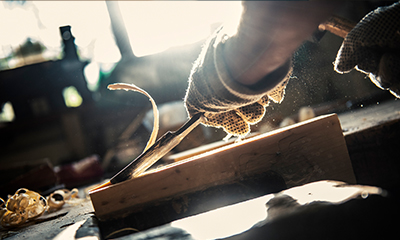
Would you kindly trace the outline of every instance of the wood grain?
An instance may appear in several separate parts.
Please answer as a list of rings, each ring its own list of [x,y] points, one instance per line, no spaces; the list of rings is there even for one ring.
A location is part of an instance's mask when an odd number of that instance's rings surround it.
[[[91,193],[90,195],[96,216],[101,220],[123,217],[151,206],[161,201],[167,201],[175,196],[180,196],[224,184],[241,181],[271,170],[281,175],[288,187],[296,186],[314,181],[326,179],[343,181],[355,184],[355,179],[339,121],[336,114],[330,114],[251,138],[238,143],[233,143],[167,166],[139,177],[110,186]]]

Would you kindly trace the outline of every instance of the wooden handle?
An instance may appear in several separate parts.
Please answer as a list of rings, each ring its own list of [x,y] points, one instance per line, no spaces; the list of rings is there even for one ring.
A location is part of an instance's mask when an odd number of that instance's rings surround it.
[[[347,19],[338,16],[334,16],[325,22],[320,24],[318,28],[321,31],[328,31],[334,34],[343,38],[345,38],[350,31],[355,27],[356,23],[353,22]]]

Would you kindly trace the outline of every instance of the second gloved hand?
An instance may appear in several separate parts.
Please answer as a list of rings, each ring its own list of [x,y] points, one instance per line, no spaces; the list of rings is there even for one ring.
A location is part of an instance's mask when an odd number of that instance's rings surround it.
[[[344,40],[336,58],[335,65],[335,70],[340,73],[344,73],[348,72],[354,68],[369,75],[372,82],[381,89],[389,90],[394,95],[400,99],[400,4],[397,3],[387,7],[381,7],[366,15],[349,33]]]
[[[261,80],[258,84],[250,86],[243,85],[233,80],[228,72],[223,56],[223,52],[224,42],[230,38],[220,30],[206,43],[199,57],[193,67],[189,79],[189,86],[185,98],[185,105],[190,116],[203,111],[205,118],[205,125],[216,127],[221,127],[230,135],[242,137],[250,132],[250,125],[259,122],[263,117],[265,113],[265,107],[268,106],[270,99],[276,102],[281,102],[284,96],[285,88],[288,82],[291,68],[291,62],[289,61],[285,64]]]

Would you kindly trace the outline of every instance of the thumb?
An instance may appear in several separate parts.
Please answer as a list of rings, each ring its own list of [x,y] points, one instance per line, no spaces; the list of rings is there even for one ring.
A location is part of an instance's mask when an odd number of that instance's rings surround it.
[[[345,39],[340,49],[339,50],[334,63],[334,70],[339,73],[346,73],[353,69],[357,64],[357,61],[356,56],[354,53],[354,47],[352,42],[348,42],[347,39]]]

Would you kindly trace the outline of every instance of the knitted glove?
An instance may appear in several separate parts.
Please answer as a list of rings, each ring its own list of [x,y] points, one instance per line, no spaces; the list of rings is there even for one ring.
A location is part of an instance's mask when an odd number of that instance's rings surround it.
[[[343,73],[348,72],[354,68],[369,75],[372,82],[381,89],[389,90],[394,95],[400,99],[400,4],[397,3],[387,7],[380,7],[366,15],[349,33],[345,38],[334,63],[336,72]]]
[[[285,88],[288,82],[288,78],[291,67],[290,61],[267,76],[256,85],[249,86],[245,86],[232,80],[229,73],[226,68],[222,53],[222,49],[228,37],[221,29],[213,37],[208,40],[193,67],[189,79],[189,86],[185,98],[185,105],[190,117],[199,112],[203,112],[205,117],[203,124],[219,128],[222,127],[229,136],[244,136],[250,132],[250,124],[254,124],[260,121],[263,117],[265,113],[265,108],[269,103],[269,99],[279,103],[283,100]]]

